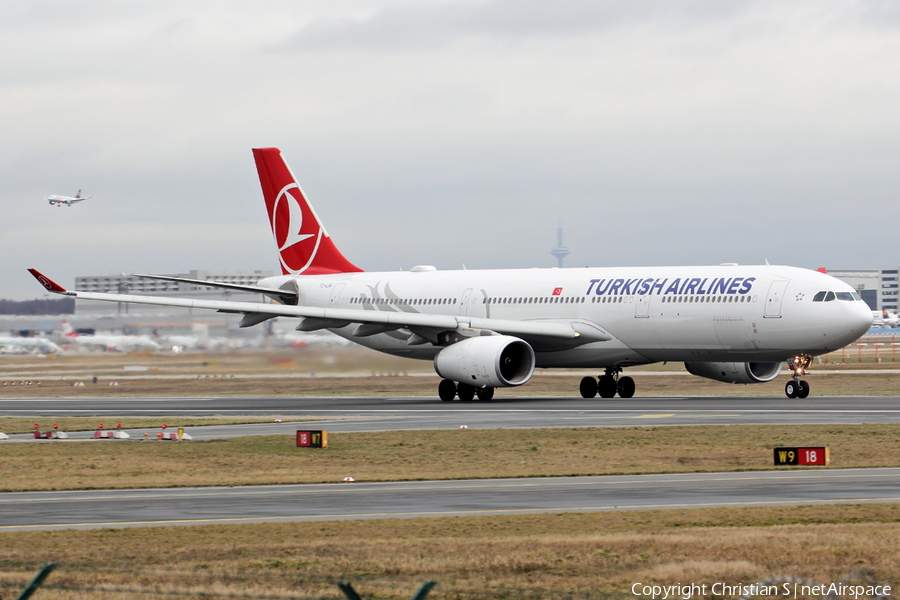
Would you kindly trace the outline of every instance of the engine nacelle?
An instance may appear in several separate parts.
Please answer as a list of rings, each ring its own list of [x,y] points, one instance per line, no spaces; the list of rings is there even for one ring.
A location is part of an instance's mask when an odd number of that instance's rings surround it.
[[[698,376],[728,383],[741,383],[746,384],[767,382],[772,380],[781,372],[782,362],[770,363],[764,363],[706,362],[684,362],[685,367],[689,373]]]
[[[510,336],[496,335],[469,338],[451,345],[441,350],[434,359],[435,372],[443,378],[478,387],[508,387],[521,385],[527,382],[532,375],[535,367],[535,355],[530,345],[521,339]]]

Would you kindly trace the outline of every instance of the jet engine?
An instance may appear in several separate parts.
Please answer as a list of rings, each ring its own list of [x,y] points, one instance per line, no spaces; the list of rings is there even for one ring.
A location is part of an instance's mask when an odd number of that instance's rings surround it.
[[[508,387],[521,385],[527,382],[532,375],[535,367],[535,358],[534,351],[528,343],[516,337],[500,335],[492,335],[465,339],[442,349],[434,359],[435,372],[443,378],[477,387]]]
[[[781,372],[782,362],[770,363],[764,363],[706,362],[685,362],[684,364],[688,372],[694,375],[728,383],[741,383],[746,384],[767,382],[772,380]]]

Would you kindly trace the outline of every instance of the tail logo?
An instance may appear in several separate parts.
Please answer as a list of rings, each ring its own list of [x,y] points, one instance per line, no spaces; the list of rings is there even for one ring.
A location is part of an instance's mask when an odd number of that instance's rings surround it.
[[[282,265],[289,273],[300,273],[306,270],[316,257],[322,236],[323,230],[317,219],[308,206],[297,183],[291,183],[281,190],[275,200],[272,218],[273,231],[278,245]]]
[[[49,291],[53,291],[54,289],[52,284],[47,278],[40,274],[37,278],[40,283]]]
[[[272,230],[278,250],[283,274],[301,274],[314,275],[359,272],[359,268],[352,264],[338,251],[315,212],[277,148],[254,148],[253,152]]]

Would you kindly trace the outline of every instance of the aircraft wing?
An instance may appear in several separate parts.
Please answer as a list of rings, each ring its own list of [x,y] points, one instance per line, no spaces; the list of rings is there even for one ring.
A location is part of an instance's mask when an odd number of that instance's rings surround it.
[[[461,316],[336,308],[327,308],[276,304],[192,299],[69,291],[34,269],[28,270],[48,291],[81,299],[216,310],[222,312],[244,314],[240,326],[251,326],[277,316],[304,318],[298,327],[302,332],[326,328],[338,328],[357,323],[361,324],[353,335],[360,337],[406,328],[422,339],[419,343],[431,342],[436,344],[451,341],[438,337],[443,334],[483,331],[517,336],[542,347],[554,347],[561,343],[568,347],[612,339],[610,335],[593,323],[586,321],[535,320],[531,321],[507,320]]]

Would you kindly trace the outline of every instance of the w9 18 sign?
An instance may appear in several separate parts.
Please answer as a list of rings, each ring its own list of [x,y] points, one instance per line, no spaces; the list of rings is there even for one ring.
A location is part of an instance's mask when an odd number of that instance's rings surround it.
[[[805,448],[779,447],[774,449],[774,466],[825,466],[830,464],[830,453],[828,447],[811,447]]]

